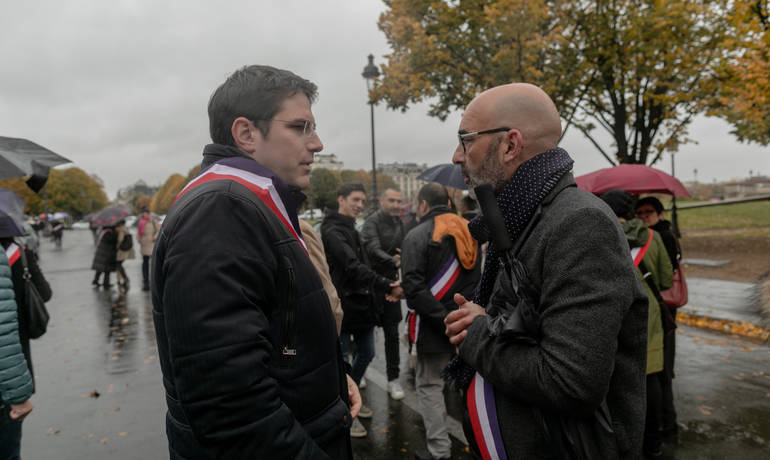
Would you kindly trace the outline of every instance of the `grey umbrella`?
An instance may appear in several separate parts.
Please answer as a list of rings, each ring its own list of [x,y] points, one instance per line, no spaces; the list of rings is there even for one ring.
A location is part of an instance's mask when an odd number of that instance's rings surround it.
[[[428,182],[436,182],[446,186],[463,190],[467,190],[467,184],[465,184],[463,175],[459,164],[448,164],[440,164],[427,169],[416,178]]]
[[[71,162],[70,160],[35,143],[25,139],[0,136],[0,179],[6,179],[18,177],[31,176],[26,182],[31,189],[37,192],[42,188],[46,181],[51,167]]]
[[[10,190],[4,188],[0,188],[0,237],[11,237],[23,235],[24,213],[25,203],[17,194]]]

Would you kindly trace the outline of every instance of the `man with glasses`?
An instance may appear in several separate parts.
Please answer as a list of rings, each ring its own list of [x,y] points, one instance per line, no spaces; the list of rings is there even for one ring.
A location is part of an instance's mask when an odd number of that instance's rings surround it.
[[[171,459],[257,458],[284,459],[352,459],[349,428],[360,407],[360,396],[351,379],[345,376],[333,315],[320,279],[308,255],[295,211],[305,197],[300,190],[309,187],[309,174],[314,155],[323,148],[311,109],[317,85],[288,71],[255,64],[236,71],[213,93],[208,106],[212,143],[204,147],[201,173],[181,191],[167,216],[156,243],[152,271],[152,292],[154,321],[168,408],[166,424]]]
[[[471,302],[458,293],[453,297],[459,308],[446,316],[447,333],[460,358],[451,363],[447,371],[467,393],[467,436],[473,449],[488,458],[562,458],[639,458],[645,414],[644,384],[647,329],[647,298],[636,275],[626,240],[613,212],[595,196],[577,189],[571,171],[574,160],[557,145],[561,134],[560,117],[552,100],[538,87],[522,83],[495,87],[478,95],[467,107],[460,124],[459,142],[452,161],[460,165],[469,185],[491,184],[515,252],[509,255],[519,260],[524,269],[511,274],[501,263],[501,251],[490,241],[481,279]],[[481,242],[490,232],[480,216],[468,224],[471,234]],[[524,297],[530,304],[518,303]]]

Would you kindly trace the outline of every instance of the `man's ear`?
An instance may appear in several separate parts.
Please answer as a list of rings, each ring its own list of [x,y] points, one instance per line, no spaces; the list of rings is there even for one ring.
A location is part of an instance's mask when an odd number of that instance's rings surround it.
[[[506,132],[503,144],[505,149],[503,154],[502,163],[505,165],[515,161],[521,157],[523,148],[523,138],[521,132],[517,129],[514,128]]]
[[[252,154],[256,151],[259,144],[263,139],[261,131],[252,124],[253,123],[244,117],[238,117],[233,122],[231,129],[231,134],[235,142],[235,146],[239,149],[249,154]]]

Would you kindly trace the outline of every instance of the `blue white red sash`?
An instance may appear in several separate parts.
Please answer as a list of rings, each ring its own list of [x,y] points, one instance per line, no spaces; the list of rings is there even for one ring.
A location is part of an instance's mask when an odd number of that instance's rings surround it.
[[[460,263],[456,256],[453,254],[442,267],[438,273],[432,278],[428,284],[428,288],[435,299],[441,300],[456,280],[460,272]],[[412,344],[416,344],[419,332],[420,318],[413,308],[407,305],[408,310],[406,319],[409,339]]]
[[[11,243],[5,250],[6,255],[8,260],[9,266],[12,266],[20,257],[20,249],[18,245]]]
[[[58,224],[52,228],[52,231],[56,232],[62,230],[63,228],[63,224]]]
[[[644,246],[640,247],[636,247],[631,249],[631,256],[633,260],[635,266],[638,267],[640,263],[647,251],[653,238],[653,231],[649,229],[649,236],[647,241]]]
[[[245,170],[218,163],[215,163],[186,185],[180,192],[176,198],[177,200],[194,187],[215,180],[232,180],[244,186],[254,193],[278,218],[289,231],[301,244],[307,252],[307,247],[299,231],[292,226],[292,221],[280,196],[271,179]]]
[[[497,416],[493,387],[477,372],[471,382],[467,392],[466,402],[475,439],[484,460],[507,460]]]

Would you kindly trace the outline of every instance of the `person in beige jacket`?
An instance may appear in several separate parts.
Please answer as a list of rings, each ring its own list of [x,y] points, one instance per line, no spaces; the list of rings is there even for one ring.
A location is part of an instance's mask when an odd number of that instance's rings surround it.
[[[128,291],[130,281],[123,266],[123,261],[135,258],[135,251],[132,244],[128,249],[121,249],[127,236],[131,237],[129,229],[126,226],[123,220],[116,225],[115,230],[117,234],[116,273],[117,273],[118,289],[124,293]]]
[[[140,250],[142,257],[142,261],[143,291],[149,291],[150,287],[149,282],[149,265],[152,254],[154,244],[160,230],[160,224],[152,215],[147,207],[143,206],[141,209],[141,217],[138,225],[137,238],[140,244]]]
[[[328,297],[335,320],[338,336],[340,332],[343,315],[340,299],[330,277],[329,270],[322,242],[320,238],[309,223],[300,219],[299,222],[301,231],[308,249],[309,256],[318,273]]]

